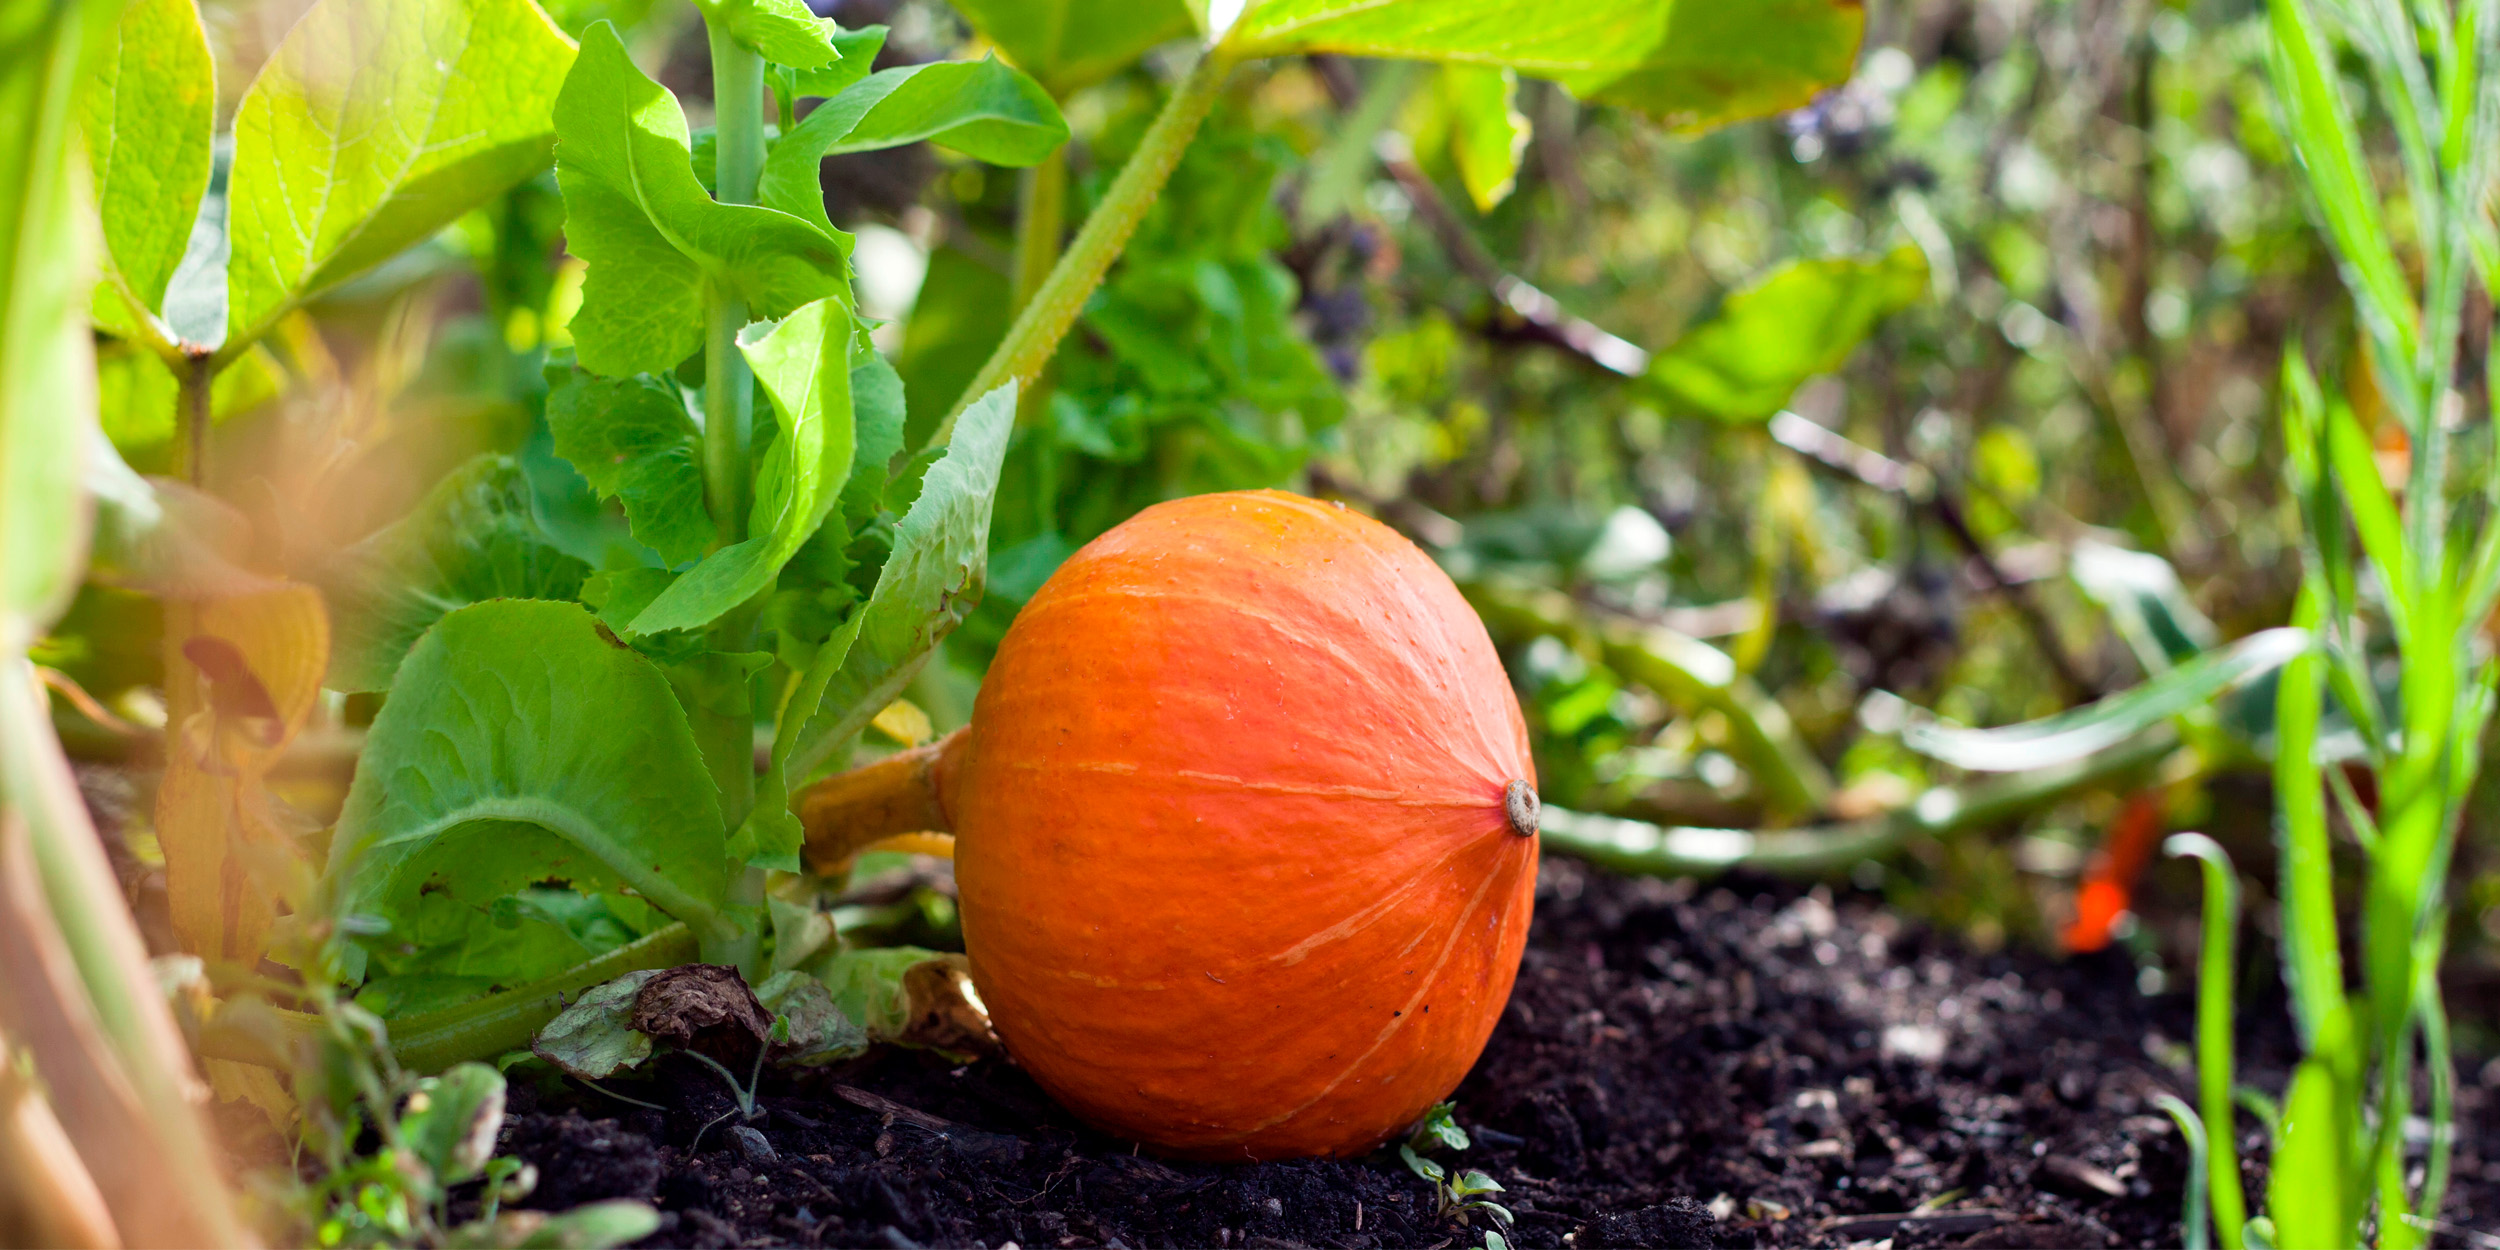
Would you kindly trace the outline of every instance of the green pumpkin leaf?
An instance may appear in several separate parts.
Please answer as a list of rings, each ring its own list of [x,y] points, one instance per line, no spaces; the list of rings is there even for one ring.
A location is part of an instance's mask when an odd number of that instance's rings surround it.
[[[610,381],[577,369],[569,371],[549,391],[546,413],[555,452],[573,465],[600,496],[622,502],[633,537],[656,552],[671,567],[701,558],[715,534],[705,509],[700,432],[680,395],[670,383],[644,375]]]
[[[1928,290],[1927,265],[1918,249],[1905,245],[1878,259],[1844,257],[1793,261],[1777,266],[1727,298],[1716,316],[1690,330],[1652,360],[1647,379],[1679,404],[1728,421],[1764,420],[1778,412],[1806,379],[1836,370],[1884,317],[1916,301]]]
[[[93,71],[80,96],[80,118],[110,274],[134,304],[152,314],[161,310],[167,285],[184,256],[212,168],[215,97],[213,57],[194,0],[134,0],[91,61]]]
[[[883,70],[848,88],[815,109],[771,149],[759,180],[758,202],[833,229],[824,214],[819,162],[827,155],[886,149],[927,139],[993,165],[1026,166],[1038,163],[1067,140],[1068,126],[1050,97],[1035,80],[991,57],[977,62],[945,62]]]
[[[834,63],[844,55],[830,42],[831,21],[817,18],[802,0],[696,0],[708,24],[723,25],[734,38],[761,53],[767,61],[800,70],[819,69]]]
[[[335,618],[329,686],[351,692],[389,689],[396,669],[420,636],[451,610],[492,599],[572,600],[580,594],[588,566],[555,548],[532,521],[530,488],[517,463],[505,455],[474,458],[437,485],[410,515],[343,552],[315,575]]]
[[[978,604],[986,583],[986,554],[991,512],[1015,405],[1015,387],[1005,385],[975,402],[964,414],[943,458],[928,469],[917,498],[895,527],[894,546],[869,599],[843,628],[856,638],[845,648],[840,633],[824,646],[786,705],[776,737],[775,764],[791,777],[805,777],[841,749],[916,676],[932,650]]]
[[[634,66],[612,24],[591,26],[555,106],[558,178],[566,203],[568,248],[588,264],[581,308],[570,325],[582,367],[609,377],[664,373],[702,349],[708,283],[717,283],[746,303],[751,314],[764,320],[784,317],[803,304],[830,297],[846,298],[849,236],[775,208],[716,203],[695,176],[685,117],[673,95]]]
[[[851,381],[856,446],[848,479],[842,489],[839,506],[848,533],[881,512],[889,465],[903,447],[906,410],[904,386],[894,367],[878,353],[871,349],[855,356]]]
[[[661,970],[644,968],[589,989],[542,1028],[531,1043],[531,1051],[568,1074],[588,1080],[603,1080],[620,1070],[638,1066],[653,1054],[652,1038],[630,1027],[638,993]]]
[[[1973,771],[2018,772],[2071,762],[2115,745],[2168,718],[2191,710],[2217,695],[2271,672],[2309,650],[2310,631],[2289,626],[2262,631],[2184,662],[2131,689],[2068,712],[2022,724],[1990,729],[1974,729],[1915,722],[1903,732],[1904,745],[1942,762]]]
[[[796,969],[774,973],[754,989],[758,1000],[767,1012],[788,1022],[788,1041],[781,1046],[792,1062],[813,1066],[859,1055],[869,1048],[871,1036],[839,1006],[823,981]]]
[[[1676,127],[1693,130],[1786,111],[1810,103],[1817,93],[1847,80],[1854,68],[1865,25],[1865,9],[1860,0],[1754,0],[1740,4],[1661,3],[1653,5],[1662,19],[1657,37],[1645,45],[1637,65],[1624,72],[1604,68],[1548,74],[1585,100],[1629,108]]]
[[[1226,45],[1242,55],[1265,56],[1326,52],[1396,59],[1466,62],[1509,67],[1547,78],[1563,72],[1619,74],[1635,70],[1660,37],[1672,4],[1665,0],[1585,0],[1581,3],[1547,5],[1528,13],[1514,0],[1384,0],[1352,5],[1341,0],[1266,0],[1252,4],[1225,38]]]
[[[1527,10],[1510,0],[1384,0],[1360,5],[1333,0],[1267,0],[1251,5],[1225,42],[1241,55],[1272,56],[1315,52],[1499,66],[1560,82],[1581,98],[1632,108],[1681,127],[1706,126],[1795,108],[1850,75],[1864,24],[1863,5],[1855,0],[1761,0],[1740,4],[1678,4],[1668,0],[1591,0]]]
[[[672,585],[633,619],[631,629],[638,634],[702,627],[765,589],[832,510],[851,469],[854,440],[850,386],[855,320],[843,302],[827,299],[806,305],[762,335],[741,336],[740,348],[769,399],[780,429],[759,469],[747,540],[714,552]]]
[[[678,700],[658,668],[602,632],[588,611],[576,604],[496,599],[445,615],[410,652],[372,728],[334,837],[323,891],[335,914],[377,917],[395,929],[413,929],[422,906],[488,908],[516,891],[498,888],[508,881],[617,882],[710,941],[728,938],[735,927],[721,912],[726,884],[723,831],[717,795]],[[362,973],[362,952],[342,952],[351,978]]]
[[[999,47],[1017,66],[1041,81],[1061,99],[1130,65],[1156,45],[1195,33],[1201,17],[1186,0],[954,0],[954,9],[983,36]]]
[[[1516,73],[1505,68],[1466,64],[1447,64],[1440,71],[1442,95],[1451,117],[1451,153],[1464,185],[1479,211],[1489,212],[1510,194],[1530,133],[1527,119],[1516,110]]]
[[[793,101],[802,98],[831,98],[869,75],[888,35],[888,27],[875,24],[858,30],[835,30],[830,41],[840,59],[820,68],[809,70],[778,69],[774,71],[777,91],[782,91]]]
[[[245,94],[234,119],[235,153],[230,182],[229,342],[250,342],[296,304],[420,241],[544,167],[552,138],[551,109],[574,53],[569,42],[530,0],[443,0],[422,4],[321,0],[291,29]]]
[[[836,1008],[875,1040],[892,1041],[900,1037],[911,1021],[912,1011],[905,976],[914,966],[947,958],[943,953],[917,947],[904,946],[858,949],[836,949],[812,963],[805,970],[826,987]]]

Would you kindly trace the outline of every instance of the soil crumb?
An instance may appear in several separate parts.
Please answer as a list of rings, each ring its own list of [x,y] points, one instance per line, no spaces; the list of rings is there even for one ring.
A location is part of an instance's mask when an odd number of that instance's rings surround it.
[[[2194,1096],[2183,1063],[2192,1010],[2184,995],[2144,996],[2125,956],[1975,955],[1896,919],[1874,902],[1776,884],[1628,881],[1555,859],[1541,871],[1537,915],[1516,991],[1482,1059],[1455,1096],[1473,1147],[1442,1160],[1491,1174],[1517,1219],[1509,1243],[1521,1247],[2081,1247],[2177,1245],[2186,1151],[2153,1095]],[[517,1082],[501,1147],[534,1165],[541,1180],[526,1206],[556,1209],[612,1196],[650,1200],[665,1222],[648,1244],[669,1246],[1194,1247],[1474,1248],[1485,1244],[1486,1216],[1462,1224],[1388,1151],[1363,1160],[1216,1165],[1161,1161],[1076,1123],[1009,1062],[952,1063],[932,1052],[889,1048],[824,1070],[767,1074],[756,1120],[738,1123],[732,1093],[713,1069],[664,1055],[651,1079],[609,1084],[656,1107],[632,1106],[561,1078]],[[2460,1064],[2459,1141],[2443,1245],[2500,1211],[2500,1064]],[[2249,1011],[2249,1077],[2278,1086],[2289,1044],[2275,1011]],[[2262,1127],[2242,1117],[2243,1159],[2262,1153]]]

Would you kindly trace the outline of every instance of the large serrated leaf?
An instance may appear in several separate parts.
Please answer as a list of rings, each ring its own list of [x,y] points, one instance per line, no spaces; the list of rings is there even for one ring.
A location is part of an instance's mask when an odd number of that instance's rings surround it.
[[[927,471],[918,497],[895,528],[895,544],[868,602],[855,614],[856,640],[843,655],[829,642],[785,711],[786,746],[777,742],[776,756],[787,753],[787,776],[805,777],[847,744],[915,676],[933,649],[977,604],[985,587],[987,543],[992,506],[1015,407],[1015,387],[1005,385],[967,408],[944,457]],[[839,666],[819,674],[828,658]]]
[[[372,728],[333,841],[325,890],[335,915],[375,916],[396,928],[417,929],[421,906],[485,909],[512,895],[511,882],[621,883],[701,936],[725,939],[733,928],[720,912],[727,880],[719,800],[681,707],[660,670],[601,631],[579,604],[499,599],[447,614],[410,652]],[[560,970],[552,967],[507,969],[511,982]],[[351,977],[363,960],[350,952]]]
[[[2081,758],[2114,745],[2170,717],[2192,710],[2216,695],[2275,670],[2308,650],[2312,638],[2307,630],[2283,626],[2255,634],[2181,664],[2132,689],[2058,715],[2022,724],[1981,730],[1926,723],[1910,725],[1902,741],[1912,749],[1950,765],[1974,771],[2009,772],[2040,768]]]
[[[1849,79],[1865,28],[1865,6],[1858,0],[1751,0],[1740,4],[1667,3],[1662,30],[1629,71],[1562,72],[1551,76],[1584,99],[1632,109],[1679,128],[1698,129],[1798,108],[1810,103],[1819,92]]]
[[[134,302],[151,313],[161,310],[166,288],[184,254],[211,171],[215,104],[213,57],[194,0],[134,0],[96,56],[80,102],[81,121],[110,270]]]
[[[530,0],[439,0],[424,4],[321,0],[291,29],[246,93],[236,113],[229,214],[232,255],[228,272],[230,343],[252,341],[295,304],[425,238],[545,166],[552,137],[551,109],[574,54],[569,42]]]
[[[612,24],[593,25],[555,106],[558,173],[566,204],[567,248],[588,263],[581,308],[570,325],[582,366],[613,377],[666,372],[702,348],[708,288],[715,283],[743,301],[755,318],[777,319],[814,300],[848,296],[848,236],[777,208],[716,203],[695,176],[686,120],[674,96],[633,64]]]
[[[701,558],[715,531],[704,507],[701,435],[682,397],[668,383],[645,376],[609,380],[574,369],[551,388],[547,402],[547,419],[555,452],[573,465],[599,495],[622,502],[634,539],[650,547],[671,567]]]
[[[954,9],[985,37],[999,46],[1017,66],[1041,80],[1060,98],[1120,70],[1160,43],[1190,34],[1197,28],[1198,16],[1186,0],[955,0]]]
[[[843,302],[827,299],[806,305],[758,338],[741,338],[740,347],[766,393],[780,428],[759,469],[748,539],[715,552],[673,584],[634,618],[631,629],[642,634],[701,627],[764,590],[830,513],[849,475],[854,447],[851,374],[855,320]]]
[[[1794,108],[1849,76],[1863,31],[1865,10],[1857,0],[1758,0],[1737,4],[1680,4],[1667,0],[1588,0],[1584,3],[1524,7],[1513,0],[1382,0],[1354,5],[1338,0],[1269,0],[1251,5],[1225,42],[1241,55],[1270,56],[1315,52],[1500,66],[1560,82],[1580,97],[1636,109],[1679,126],[1705,126]]]
[[[572,600],[579,595],[589,566],[555,548],[532,521],[530,488],[518,465],[509,457],[489,454],[470,461],[437,485],[409,516],[339,554],[315,577],[336,616],[336,642],[328,682],[334,689],[375,692],[391,687],[394,672],[417,639],[447,612],[490,599]]]

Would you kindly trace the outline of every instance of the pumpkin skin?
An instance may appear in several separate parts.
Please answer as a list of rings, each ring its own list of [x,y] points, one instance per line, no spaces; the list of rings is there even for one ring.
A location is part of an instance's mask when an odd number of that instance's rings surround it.
[[[1360,1154],[1411,1123],[1454,1088],[1478,1056],[1511,990],[1531,916],[1538,845],[1506,815],[1505,787],[1534,781],[1524,720],[1480,619],[1438,567],[1399,534],[1361,514],[1279,491],[1196,496],[1150,508],[1073,554],[1019,614],[983,682],[963,750],[949,753],[937,782],[958,836],[956,868],[971,975],[1007,1048],[1047,1091],[1087,1120],[1176,1156],[1225,1160]]]

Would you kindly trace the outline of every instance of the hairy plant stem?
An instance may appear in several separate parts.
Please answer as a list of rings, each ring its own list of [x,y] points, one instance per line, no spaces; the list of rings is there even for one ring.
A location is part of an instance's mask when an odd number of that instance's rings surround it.
[[[1020,179],[1017,232],[1014,245],[1012,311],[1020,313],[1038,294],[1061,255],[1061,241],[1065,220],[1068,173],[1067,150],[1063,144],[1037,165],[1025,171]],[[1031,424],[1042,411],[1050,389],[1047,379],[1037,376],[1031,384],[1019,388],[1017,423]]]
[[[976,400],[1008,382],[1029,383],[1038,376],[1167,181],[1215,101],[1236,61],[1220,47],[1207,51],[1171,95],[1106,194],[1013,323],[1010,330],[931,436],[930,447],[945,445],[960,414]]]

